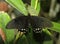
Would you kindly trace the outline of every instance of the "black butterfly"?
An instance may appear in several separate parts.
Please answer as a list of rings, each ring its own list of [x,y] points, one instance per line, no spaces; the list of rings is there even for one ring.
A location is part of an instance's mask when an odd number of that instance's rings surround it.
[[[10,29],[17,29],[22,32],[28,32],[29,30],[30,25],[32,27],[32,31],[38,33],[42,30],[41,29],[45,28],[49,28],[53,26],[52,25],[51,20],[50,22],[47,18],[36,16],[20,16],[12,20],[8,23],[6,27]]]

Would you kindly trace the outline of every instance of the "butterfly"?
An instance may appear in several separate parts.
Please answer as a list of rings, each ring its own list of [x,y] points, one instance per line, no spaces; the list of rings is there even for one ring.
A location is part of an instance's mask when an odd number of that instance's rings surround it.
[[[40,33],[41,30],[45,28],[49,28],[53,26],[52,25],[51,21],[46,18],[38,16],[31,16],[27,15],[29,16],[20,16],[12,20],[7,24],[6,28],[11,29],[19,29],[17,30],[23,32],[27,32],[31,29],[29,29],[30,25],[32,27],[32,31],[36,33]]]

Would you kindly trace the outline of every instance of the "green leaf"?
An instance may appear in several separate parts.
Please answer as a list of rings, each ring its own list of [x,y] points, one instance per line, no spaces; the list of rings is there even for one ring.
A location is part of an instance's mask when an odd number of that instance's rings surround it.
[[[23,35],[17,42],[17,44],[30,44],[27,39],[25,35]]]
[[[6,2],[7,2],[12,6],[18,10],[23,14],[26,15],[28,15],[28,13],[23,2],[21,1],[23,0],[6,0]]]
[[[44,32],[49,35],[52,36],[52,34],[49,30],[48,32],[48,29],[43,29]]]
[[[60,23],[52,22],[53,26],[51,29],[52,30],[60,33]]]
[[[38,0],[31,0],[31,7],[32,7],[36,10],[38,14],[37,15],[39,14],[40,10],[40,1]]]
[[[8,14],[4,12],[0,12],[0,29],[1,27],[4,31],[6,35],[6,40],[9,41],[13,40],[14,36],[14,30],[12,29],[13,30],[6,29],[6,27],[7,23],[11,20]]]
[[[53,44],[53,40],[49,40],[51,41],[44,41],[43,44]]]
[[[28,6],[28,12],[29,12],[31,16],[38,16],[38,15],[37,11],[33,8],[34,7]]]

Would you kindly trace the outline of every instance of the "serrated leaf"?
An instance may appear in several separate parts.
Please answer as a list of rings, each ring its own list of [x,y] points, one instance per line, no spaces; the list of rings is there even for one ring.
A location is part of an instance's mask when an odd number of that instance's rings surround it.
[[[7,2],[12,6],[22,13],[22,14],[27,15],[28,15],[28,13],[23,2],[21,1],[23,0],[6,0],[6,2]]]

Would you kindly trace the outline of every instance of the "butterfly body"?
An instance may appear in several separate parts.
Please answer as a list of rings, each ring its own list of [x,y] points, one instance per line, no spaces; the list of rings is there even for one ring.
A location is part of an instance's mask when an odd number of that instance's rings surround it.
[[[52,27],[52,23],[48,20],[45,18],[37,16],[20,16],[16,18],[11,21],[7,24],[7,28],[12,29],[17,29],[22,32],[27,32],[28,31],[30,26],[31,26],[34,32],[38,32],[36,31],[40,32],[40,30],[47,27],[48,28]]]

